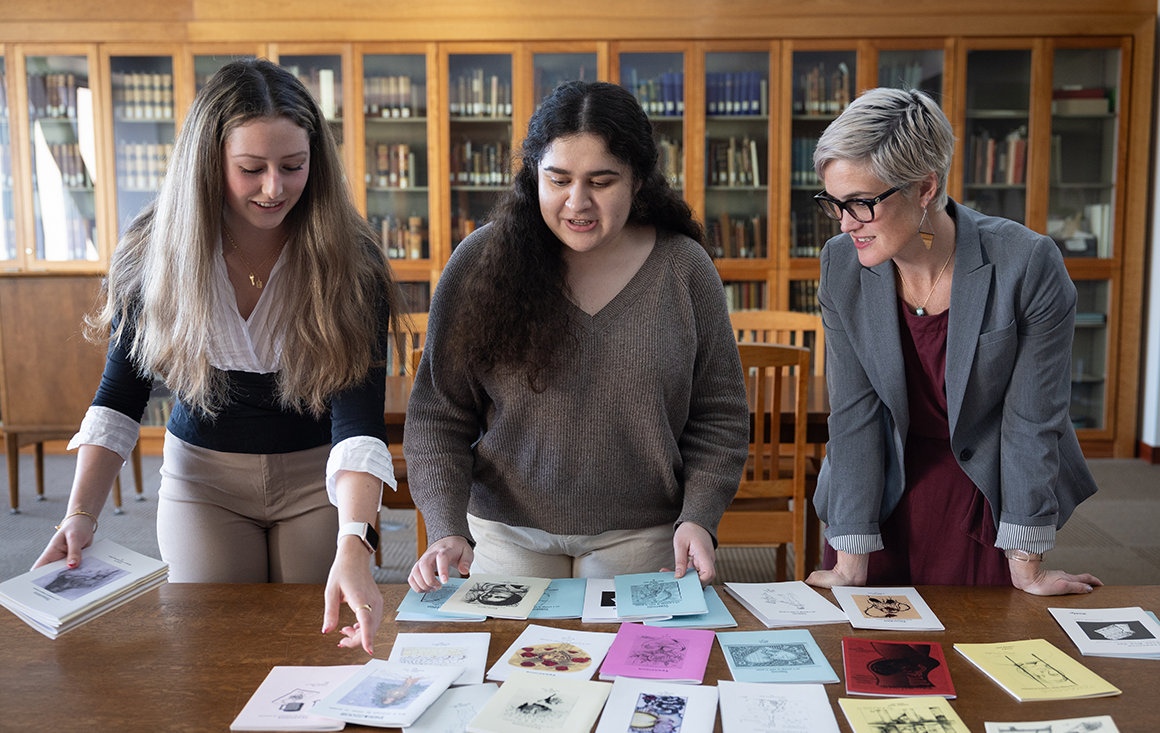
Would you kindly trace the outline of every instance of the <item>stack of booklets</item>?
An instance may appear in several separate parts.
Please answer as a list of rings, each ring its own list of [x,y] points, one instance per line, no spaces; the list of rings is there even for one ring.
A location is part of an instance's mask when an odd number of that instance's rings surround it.
[[[660,628],[627,623],[621,625],[600,669],[600,680],[612,680],[622,677],[661,680],[698,685],[702,683],[715,636],[712,630]]]
[[[527,619],[552,580],[544,578],[476,574],[465,580],[439,608],[438,613],[461,617],[482,614],[490,617],[521,620]]]
[[[463,622],[482,622],[488,617],[483,613],[468,613],[457,615],[440,612],[440,608],[460,587],[465,579],[451,577],[438,590],[421,593],[408,589],[397,610],[395,621]]]
[[[617,575],[614,579],[616,598],[617,617],[621,621],[637,621],[653,619],[658,615],[673,617],[705,614],[709,611],[697,572],[690,572],[678,579],[674,573],[654,572],[637,574]]]
[[[914,587],[882,588],[847,587],[837,586],[831,589],[840,606],[847,616],[851,625],[856,628],[883,630],[928,631],[942,631],[944,627]]]
[[[230,726],[232,731],[334,731],[343,730],[345,722],[313,714],[313,709],[322,698],[361,669],[360,665],[337,666],[277,666],[272,669]]]
[[[717,686],[720,702],[723,733],[779,733],[784,732],[839,733],[839,727],[827,694],[822,684],[767,684],[719,680]]]
[[[614,579],[605,579],[589,578],[587,581],[581,619],[582,623],[610,624],[620,623],[624,620],[618,616],[616,587]],[[649,623],[673,619],[672,614],[658,613],[653,615],[637,617],[635,621]]]
[[[736,620],[729,611],[713,586],[704,587],[703,595],[708,609],[706,614],[698,614],[678,616],[663,620],[650,620],[643,622],[647,625],[665,628],[685,628],[708,629],[731,628],[738,625]]]
[[[613,684],[595,733],[630,733],[652,731],[664,731],[686,733],[712,733],[716,719],[718,692],[717,687],[694,685],[688,685],[619,677]]]
[[[487,632],[465,633],[409,633],[401,632],[397,634],[388,660],[406,664],[434,666],[456,666],[461,668],[461,673],[451,685],[477,685],[483,683],[484,674],[491,635]]]
[[[1160,659],[1160,626],[1153,617],[1139,607],[1092,609],[1068,608],[1048,608],[1049,611],[1072,640],[1083,655],[1143,659]]]
[[[146,556],[104,539],[82,551],[82,562],[75,568],[69,568],[64,558],[0,583],[0,603],[36,630],[50,638],[55,638],[167,582],[168,564]]]
[[[769,683],[835,683],[839,681],[833,669],[807,629],[780,629],[764,631],[718,633],[717,638],[734,680],[740,682]]]
[[[1121,691],[1045,640],[1035,639],[997,643],[955,644],[954,648],[1005,690],[1020,701],[1073,699],[1119,695]]]
[[[836,607],[803,581],[790,581],[773,583],[725,583],[726,591],[730,594],[768,628],[845,623],[849,621],[846,613]]]
[[[545,676],[521,670],[512,673],[474,719],[467,724],[465,730],[470,733],[587,733],[591,730],[606,701],[612,685],[606,682]]]
[[[1111,716],[1105,715],[1087,717],[1045,721],[1011,722],[984,722],[985,733],[1120,733]]]
[[[404,727],[412,725],[448,688],[462,674],[462,666],[443,666],[415,665],[379,659],[372,659],[344,682],[324,696],[311,711],[313,715],[379,727]]]
[[[839,698],[839,704],[852,730],[856,733],[881,733],[885,731],[939,731],[943,733],[971,733],[945,698],[938,697],[909,697],[865,699]]]
[[[578,619],[582,616],[587,582],[586,578],[566,578],[562,579],[552,579],[529,615],[528,619]]]
[[[844,637],[842,641],[843,657],[847,694],[895,697],[909,697],[936,695],[951,699],[956,696],[942,648],[938,642],[886,641]]]

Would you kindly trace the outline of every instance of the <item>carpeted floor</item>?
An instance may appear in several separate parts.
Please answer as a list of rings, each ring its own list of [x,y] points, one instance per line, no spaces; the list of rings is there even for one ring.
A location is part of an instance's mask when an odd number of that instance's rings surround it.
[[[1056,548],[1048,555],[1048,565],[1074,572],[1091,572],[1109,585],[1160,585],[1160,476],[1160,467],[1136,460],[1091,460],[1090,465],[1101,491],[1081,506],[1058,535]],[[20,514],[0,513],[0,581],[26,571],[40,554],[55,525],[63,516],[75,462],[73,455],[45,456],[46,501],[36,501],[32,456],[22,454],[20,469]],[[149,556],[159,557],[155,527],[159,457],[144,457],[144,501],[134,501],[131,470],[123,469],[124,514],[114,515],[111,500],[101,516],[99,534]],[[384,510],[381,529],[384,564],[373,572],[380,583],[403,583],[415,558],[414,511]],[[747,549],[725,548],[718,552],[718,581],[763,582],[772,580],[773,550],[764,548]]]

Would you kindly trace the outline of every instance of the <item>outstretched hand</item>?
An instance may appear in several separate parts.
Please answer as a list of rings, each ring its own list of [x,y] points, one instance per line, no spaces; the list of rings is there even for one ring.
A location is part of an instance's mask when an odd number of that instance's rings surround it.
[[[715,578],[715,555],[712,538],[708,531],[696,524],[684,521],[676,530],[673,541],[675,564],[673,569],[662,568],[662,572],[674,572],[677,579],[684,576],[690,567],[696,571],[702,587],[710,585]]]
[[[67,558],[68,568],[76,568],[81,564],[82,551],[93,543],[95,526],[92,520],[84,514],[73,514],[63,521],[42,553],[34,563],[31,569],[35,569],[51,562]]]
[[[357,648],[361,646],[368,654],[373,655],[373,642],[382,620],[383,602],[382,594],[374,580],[365,548],[356,537],[345,537],[354,547],[345,549],[341,543],[330,572],[324,593],[325,600],[324,619],[322,633],[326,635],[337,628],[342,603],[346,603],[354,613],[357,620],[354,624],[339,629],[344,636],[337,645],[344,648]]]
[[[454,566],[463,577],[469,573],[473,558],[473,550],[466,538],[459,536],[449,536],[432,543],[414,565],[408,579],[411,588],[417,592],[430,592],[438,589],[449,580],[449,569]]]
[[[1012,582],[1015,587],[1034,595],[1047,596],[1074,594],[1084,594],[1092,592],[1094,586],[1101,586],[1102,582],[1090,573],[1071,574],[1058,570],[1048,570],[1042,567],[1041,561],[1027,561],[1009,560]]]

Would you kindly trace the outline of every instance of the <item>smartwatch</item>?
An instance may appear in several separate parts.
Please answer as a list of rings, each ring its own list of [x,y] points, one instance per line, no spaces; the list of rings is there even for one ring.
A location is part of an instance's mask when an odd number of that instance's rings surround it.
[[[354,535],[359,537],[370,552],[373,553],[377,551],[379,540],[379,535],[377,531],[371,524],[364,522],[350,522],[340,526],[338,534],[338,540],[347,535]]]

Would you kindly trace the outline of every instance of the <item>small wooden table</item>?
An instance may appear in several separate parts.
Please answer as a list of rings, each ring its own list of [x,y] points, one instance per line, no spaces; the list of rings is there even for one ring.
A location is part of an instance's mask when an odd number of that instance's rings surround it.
[[[356,665],[367,660],[365,653],[337,648],[337,634],[322,636],[322,585],[169,584],[52,641],[0,608],[0,729],[18,731],[224,731],[274,665]],[[1122,733],[1152,733],[1157,727],[1156,689],[1160,689],[1160,662],[1081,656],[1047,611],[1048,607],[1137,607],[1160,610],[1160,586],[1106,587],[1084,596],[1039,598],[1011,588],[919,587],[919,591],[947,629],[943,632],[905,633],[855,630],[843,623],[808,628],[842,680],[841,637],[941,642],[958,696],[951,704],[972,732],[982,733],[985,721],[1028,721],[1110,714]],[[1045,638],[1123,691],[1121,696],[1083,700],[1019,703],[953,650],[952,643],[1000,641]],[[407,587],[384,585],[386,617],[376,639],[376,657],[387,659],[396,632],[491,632],[488,666],[496,661],[527,623],[495,620],[469,624],[396,623],[390,620]],[[714,644],[704,684],[731,678],[719,645]],[[758,630],[764,628],[719,587],[719,593],[740,625],[735,630]],[[851,731],[836,703],[845,696],[843,683],[825,686],[842,731]],[[617,626],[569,621],[536,622],[566,628],[614,632]],[[344,607],[342,622],[349,623],[354,616]],[[347,730],[381,730],[349,724]]]

